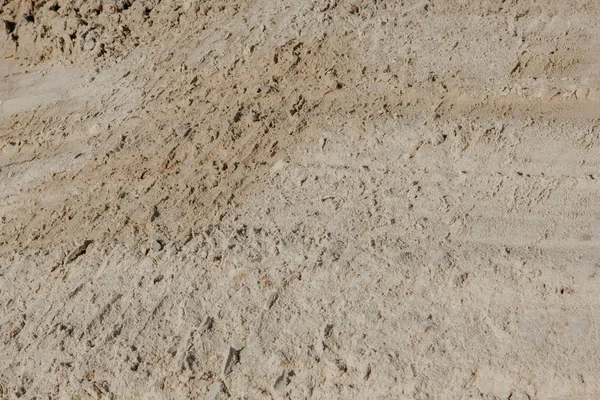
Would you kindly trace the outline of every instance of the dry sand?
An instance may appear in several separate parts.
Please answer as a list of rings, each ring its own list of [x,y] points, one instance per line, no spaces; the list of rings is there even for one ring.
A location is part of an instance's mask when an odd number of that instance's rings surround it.
[[[161,0],[30,1],[0,0],[0,399],[513,399],[599,399],[600,391],[600,3],[595,1],[529,0],[385,1]]]

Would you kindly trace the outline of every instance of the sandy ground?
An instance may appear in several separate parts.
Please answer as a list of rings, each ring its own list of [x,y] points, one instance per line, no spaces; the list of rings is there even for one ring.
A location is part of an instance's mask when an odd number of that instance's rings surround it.
[[[0,0],[0,398],[5,399],[282,399],[600,399],[600,25],[600,3],[593,1],[335,1],[51,1]]]

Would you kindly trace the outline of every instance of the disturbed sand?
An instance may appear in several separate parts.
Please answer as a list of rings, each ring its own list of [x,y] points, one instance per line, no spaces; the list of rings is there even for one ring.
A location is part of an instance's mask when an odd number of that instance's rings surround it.
[[[281,399],[600,399],[600,2],[523,0],[393,1],[152,0],[0,1],[0,399]]]

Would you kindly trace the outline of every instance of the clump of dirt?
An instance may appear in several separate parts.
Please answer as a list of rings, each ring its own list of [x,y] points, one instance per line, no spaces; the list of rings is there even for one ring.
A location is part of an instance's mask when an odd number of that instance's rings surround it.
[[[187,17],[201,13],[205,15],[222,6],[217,2],[193,2],[181,0],[167,1],[151,0],[2,0],[0,6],[0,21],[3,25],[0,30],[0,53],[5,57],[14,57],[34,64],[47,60],[54,60],[76,64],[101,64],[117,62],[139,45],[156,40],[167,30],[175,28]]]

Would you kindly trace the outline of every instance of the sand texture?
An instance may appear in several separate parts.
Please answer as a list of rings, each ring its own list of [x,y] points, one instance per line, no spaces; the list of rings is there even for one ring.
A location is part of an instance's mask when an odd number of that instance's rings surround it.
[[[600,399],[600,2],[590,0],[400,0],[248,0],[96,0],[52,1],[0,0],[0,399],[456,399],[511,400]]]

